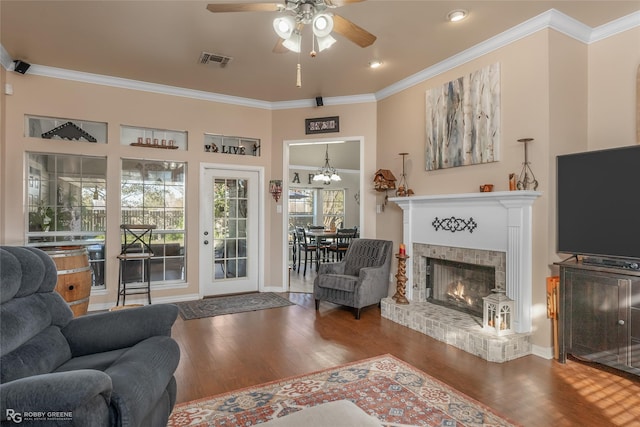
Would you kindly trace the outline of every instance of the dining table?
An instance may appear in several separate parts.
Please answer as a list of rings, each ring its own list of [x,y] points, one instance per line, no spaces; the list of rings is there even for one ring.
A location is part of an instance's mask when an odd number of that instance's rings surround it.
[[[338,238],[338,233],[337,229],[332,231],[328,229],[306,229],[305,232],[307,236],[315,239],[316,243],[316,255],[317,265],[316,272],[318,269],[319,263],[321,259],[320,257],[322,249],[320,242],[324,240],[325,241],[332,239]],[[322,262],[326,262],[329,260],[325,257]]]

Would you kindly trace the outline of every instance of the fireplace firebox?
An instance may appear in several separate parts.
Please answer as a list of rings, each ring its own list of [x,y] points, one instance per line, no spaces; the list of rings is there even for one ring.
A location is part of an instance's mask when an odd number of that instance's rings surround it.
[[[427,300],[432,303],[441,305],[479,317],[483,317],[483,298],[491,294],[491,290],[495,287],[495,267],[434,258],[427,258],[426,280],[427,288]]]

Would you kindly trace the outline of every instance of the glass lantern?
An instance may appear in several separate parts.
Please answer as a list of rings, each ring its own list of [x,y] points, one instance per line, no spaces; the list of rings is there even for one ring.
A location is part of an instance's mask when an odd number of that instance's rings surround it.
[[[483,329],[494,332],[499,336],[506,335],[513,332],[513,325],[514,301],[507,297],[504,290],[493,289],[491,294],[483,298]]]

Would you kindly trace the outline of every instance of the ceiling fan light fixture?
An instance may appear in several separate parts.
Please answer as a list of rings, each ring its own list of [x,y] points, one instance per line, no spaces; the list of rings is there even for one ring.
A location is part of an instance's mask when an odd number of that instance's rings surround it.
[[[316,37],[324,37],[329,35],[333,30],[334,22],[331,14],[325,13],[318,13],[313,19],[313,26],[312,24],[313,31]]]
[[[458,22],[464,19],[468,16],[468,12],[466,10],[462,9],[451,10],[447,15],[447,20],[451,22]]]
[[[285,40],[290,38],[294,32],[295,26],[295,21],[292,16],[284,15],[286,16],[281,16],[274,19],[273,24],[274,29],[278,36]]]
[[[301,36],[298,32],[293,32],[288,39],[285,40],[282,45],[291,51],[298,53],[301,51]]]
[[[321,37],[317,37],[318,49],[320,52],[332,46],[336,41],[337,40],[330,35],[328,35]]]

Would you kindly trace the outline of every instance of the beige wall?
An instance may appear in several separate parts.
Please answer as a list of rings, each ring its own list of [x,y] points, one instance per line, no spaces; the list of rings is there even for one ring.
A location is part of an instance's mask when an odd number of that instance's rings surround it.
[[[546,276],[558,274],[553,264],[562,258],[555,250],[556,223],[555,216],[555,157],[559,154],[581,151],[598,147],[631,145],[635,137],[635,74],[640,58],[639,28],[588,46],[581,42],[552,30],[544,30],[378,102],[378,168],[390,169],[398,178],[403,167],[400,152],[409,152],[406,167],[409,185],[417,195],[476,192],[480,184],[493,183],[496,191],[508,190],[507,176],[510,172],[520,173],[523,160],[523,146],[516,140],[527,137],[535,139],[529,146],[529,161],[539,183],[538,189],[543,195],[534,203],[533,284],[534,318],[532,343],[544,349],[551,346],[551,327],[546,315]],[[425,91],[496,62],[501,65],[501,138],[500,161],[494,163],[425,172]],[[402,238],[402,212],[395,204],[389,203],[383,213],[378,214],[378,237],[394,240],[396,247]],[[383,193],[378,196],[378,204],[384,201]]]
[[[543,196],[534,203],[534,344],[547,349],[551,344],[550,324],[546,317],[544,290],[546,276],[556,273],[552,264],[561,258],[555,251],[555,156],[559,154],[635,143],[635,77],[640,58],[640,27],[588,45],[551,30],[541,31],[378,102],[272,111],[74,82],[0,71],[0,78],[14,85],[13,96],[0,95],[1,151],[0,242],[7,244],[24,244],[24,152],[29,151],[52,152],[108,156],[108,183],[119,182],[119,161],[121,157],[170,158],[188,162],[187,237],[189,288],[159,292],[158,296],[198,294],[199,170],[201,162],[230,163],[239,162],[237,157],[202,152],[202,133],[209,132],[252,137],[262,139],[262,157],[242,157],[242,164],[265,168],[265,182],[286,177],[283,165],[283,143],[292,140],[325,139],[329,136],[362,138],[364,151],[362,205],[364,213],[363,236],[391,239],[397,247],[402,235],[402,212],[391,202],[383,212],[376,215],[376,204],[383,204],[384,194],[372,190],[371,179],[377,168],[391,169],[398,178],[402,169],[401,152],[408,152],[406,167],[409,185],[417,195],[476,192],[479,184],[494,183],[496,191],[507,190],[507,174],[521,171],[524,147],[516,139],[532,137],[529,156]],[[501,138],[500,161],[488,164],[426,172],[424,157],[425,91],[497,61],[501,66]],[[64,117],[109,122],[109,145],[61,141],[46,141],[22,136],[24,114]],[[149,150],[119,145],[119,124],[185,130],[189,131],[189,150],[166,153],[161,150]],[[281,286],[285,275],[283,215],[276,212],[276,204],[268,195],[265,199],[266,251],[265,286]],[[340,116],[340,134],[309,136],[304,134],[304,118]],[[112,210],[108,218],[108,253],[117,254],[119,211]],[[92,299],[92,303],[115,302],[115,289]],[[107,273],[112,279],[117,276],[117,266],[112,255],[108,260]],[[118,185],[109,184],[108,200],[119,200]]]
[[[198,294],[198,263],[200,191],[199,172],[201,163],[236,163],[264,168],[267,181],[271,162],[271,150],[263,148],[261,157],[244,156],[240,163],[238,156],[216,153],[204,153],[202,135],[206,132],[262,139],[262,147],[271,147],[271,112],[267,110],[221,104],[198,100],[75,82],[26,74],[7,73],[7,80],[14,86],[14,95],[6,97],[6,120],[4,152],[2,161],[4,169],[2,198],[5,203],[2,216],[3,244],[19,245],[25,242],[24,169],[25,151],[107,156],[107,202],[117,208],[108,210],[106,247],[107,257],[106,272],[108,284],[107,292],[99,292],[91,297],[91,304],[112,303],[116,300],[117,263],[115,257],[119,250],[119,227],[120,221],[118,205],[121,158],[145,158],[157,160],[171,160],[187,162],[187,274],[189,284],[188,288],[154,291],[154,296],[161,297],[184,294]],[[24,137],[24,114],[108,122],[108,144],[94,144],[74,141],[46,140]],[[187,151],[147,149],[120,144],[120,124],[145,127],[188,131],[189,147]],[[270,227],[266,227],[265,238],[273,241]],[[267,224],[271,220],[267,212]]]
[[[542,31],[406,90],[379,103],[379,137],[378,158],[392,160],[386,163],[380,162],[379,167],[392,170],[397,177],[401,171],[401,157],[397,155],[401,151],[409,151],[408,183],[417,195],[477,192],[480,184],[494,183],[494,191],[508,191],[508,174],[520,172],[524,155],[522,143],[516,141],[522,138],[534,138],[529,147],[529,158],[533,170],[540,184],[538,189],[543,195],[534,203],[534,288],[545,286],[545,278],[548,274],[546,250],[546,240],[548,235],[547,212],[549,182],[548,177],[549,114],[550,110],[549,103],[549,32]],[[496,62],[500,62],[501,84],[501,131],[499,161],[494,163],[430,171],[425,171],[425,91]],[[384,212],[378,216],[380,236],[394,240],[398,244],[401,237],[402,212],[395,204],[389,203]],[[549,329],[545,319],[540,319],[540,307],[535,307],[534,316],[535,344],[549,346]],[[545,302],[534,289],[534,303],[538,306]],[[380,223],[394,224],[392,228],[381,229]]]
[[[636,28],[592,44],[589,48],[588,75],[589,106],[588,113],[588,146],[590,150],[630,145],[637,143],[635,122],[636,118],[636,79],[638,67],[640,63],[640,28]]]
[[[364,154],[364,160],[362,166],[362,173],[364,188],[360,197],[360,205],[364,213],[364,220],[361,225],[362,237],[371,237],[376,236],[375,207],[375,193],[368,184],[376,171],[376,125],[377,119],[376,102],[347,105],[338,105],[297,109],[273,110],[273,143],[271,171],[275,180],[287,175],[283,165],[283,149],[285,141],[314,140],[341,138],[362,138],[361,148]],[[283,215],[276,213],[276,203],[267,203],[266,210],[272,214],[273,219],[270,224],[274,236],[283,236],[270,240],[267,249],[271,261],[267,267],[271,271],[266,275],[271,278],[273,287],[283,283],[284,266],[284,254],[283,250],[284,232]],[[340,133],[314,135],[305,135],[305,118],[331,117],[340,116]]]
[[[0,66],[0,221],[2,221],[5,209],[5,197],[3,196],[6,192],[7,188],[7,179],[4,173],[4,161],[1,160],[6,158],[6,146],[5,142],[6,126],[6,97],[4,87],[5,89],[6,77],[7,73],[4,67]],[[0,222],[0,242],[5,242],[5,227]]]

